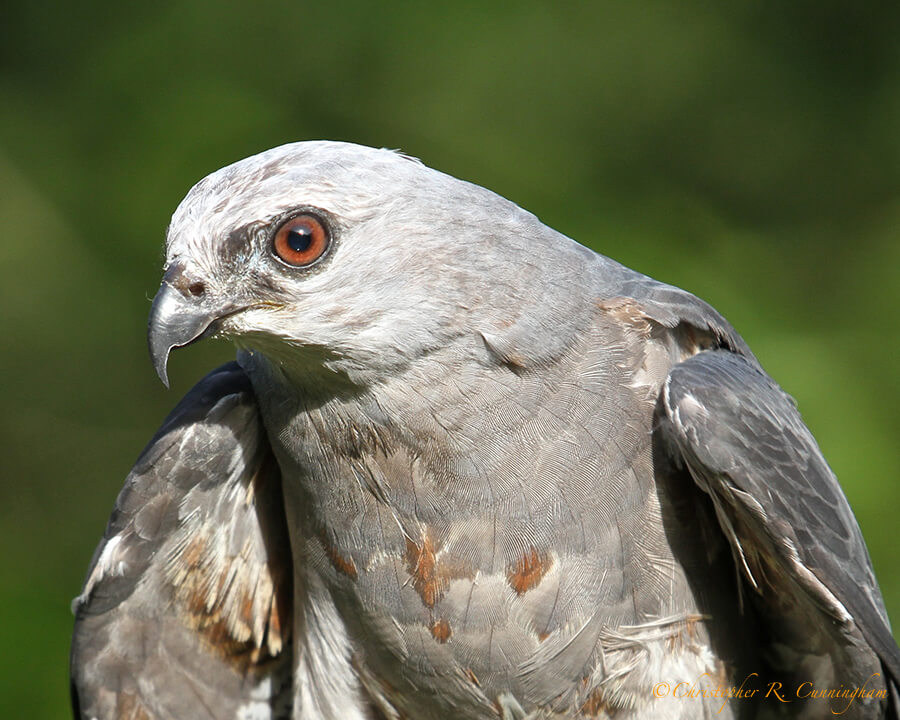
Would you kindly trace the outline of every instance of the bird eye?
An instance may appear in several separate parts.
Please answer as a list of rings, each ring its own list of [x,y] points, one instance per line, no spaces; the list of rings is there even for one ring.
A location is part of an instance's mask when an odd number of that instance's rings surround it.
[[[301,214],[290,219],[280,226],[274,237],[273,250],[276,256],[282,261],[289,265],[296,267],[306,267],[317,261],[326,251],[330,242],[330,234],[322,220],[312,214]]]

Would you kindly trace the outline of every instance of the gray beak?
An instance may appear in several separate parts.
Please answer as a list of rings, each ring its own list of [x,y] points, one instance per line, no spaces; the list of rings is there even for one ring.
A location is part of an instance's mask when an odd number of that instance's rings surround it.
[[[168,388],[167,362],[170,351],[174,348],[186,346],[209,334],[214,323],[219,319],[230,313],[230,308],[211,307],[204,295],[194,296],[181,292],[164,279],[153,301],[149,318],[148,335],[149,350],[154,367],[162,383]]]

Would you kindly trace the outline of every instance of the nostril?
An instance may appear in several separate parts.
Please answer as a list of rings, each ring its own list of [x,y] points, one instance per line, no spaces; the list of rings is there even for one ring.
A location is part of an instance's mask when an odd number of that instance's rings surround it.
[[[197,275],[192,276],[186,270],[182,263],[177,262],[170,265],[166,270],[164,277],[164,281],[180,293],[185,297],[199,297],[205,294],[206,290],[206,284],[201,280],[195,279]]]

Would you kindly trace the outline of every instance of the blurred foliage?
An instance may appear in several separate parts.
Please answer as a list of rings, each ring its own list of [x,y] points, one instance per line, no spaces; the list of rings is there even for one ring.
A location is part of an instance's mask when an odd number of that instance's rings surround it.
[[[900,618],[900,569],[894,539],[900,459],[900,374],[897,361],[900,309],[900,3],[827,0],[547,3],[283,2],[226,4],[197,0],[134,3],[22,1],[5,4],[0,31],[0,315],[5,351],[0,355],[2,471],[0,490],[0,609],[5,617],[0,656],[0,715],[66,718],[69,610],[116,494],[137,453],[181,393],[232,350],[212,342],[177,355],[171,364],[172,392],[159,386],[145,353],[144,323],[160,274],[164,231],[171,211],[193,182],[225,163],[287,141],[325,137],[403,149],[435,167],[490,187],[540,215],[549,224],[625,264],[704,296],[733,321],[777,380],[793,395],[852,500],[895,622]]]

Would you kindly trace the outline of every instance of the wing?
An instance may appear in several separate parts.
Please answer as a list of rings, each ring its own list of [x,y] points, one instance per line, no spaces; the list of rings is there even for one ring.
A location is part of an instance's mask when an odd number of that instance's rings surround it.
[[[235,362],[210,373],[179,403],[138,459],[115,504],[104,537],[96,551],[81,595],[72,603],[76,616],[71,657],[72,698],[76,718],[155,720],[166,718],[278,718],[291,716],[291,561],[282,501],[280,475],[266,439],[249,382]]]
[[[900,652],[891,634],[886,612],[858,524],[837,481],[791,400],[766,374],[740,356],[726,351],[704,351],[673,367],[667,379],[660,402],[657,434],[672,460],[686,468],[698,486],[710,496],[719,525],[729,541],[747,598],[763,619],[768,632],[768,656],[776,672],[792,671],[797,682],[815,682],[817,686],[884,687],[884,672],[893,679],[893,712],[897,714],[896,685],[900,675]]]

